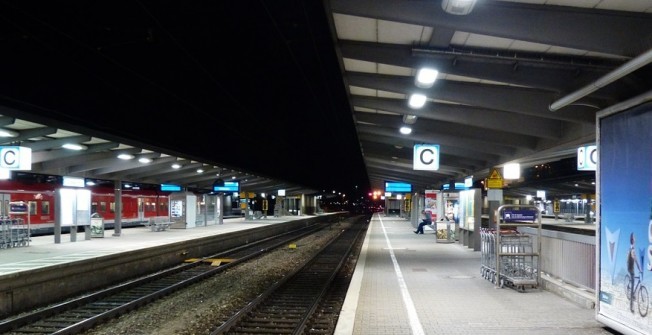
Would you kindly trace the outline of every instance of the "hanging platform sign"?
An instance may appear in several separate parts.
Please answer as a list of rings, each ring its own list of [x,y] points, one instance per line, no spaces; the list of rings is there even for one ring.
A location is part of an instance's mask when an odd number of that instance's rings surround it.
[[[415,144],[413,150],[413,170],[427,170],[434,171],[439,170],[439,145],[433,144]]]
[[[15,146],[0,146],[0,168],[11,170],[31,170],[32,154],[32,149],[27,147]]]

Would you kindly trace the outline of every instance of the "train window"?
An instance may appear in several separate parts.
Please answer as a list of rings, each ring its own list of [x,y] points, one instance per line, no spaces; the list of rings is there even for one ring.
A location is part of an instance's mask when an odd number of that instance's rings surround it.
[[[115,202],[111,202],[110,205],[110,211],[111,213],[115,213]]]
[[[36,215],[37,213],[37,203],[33,201],[29,201],[31,202],[28,202],[29,208],[29,215]]]
[[[50,213],[50,202],[48,201],[42,201],[41,204],[41,214],[44,215],[49,215]]]
[[[106,212],[106,202],[100,202],[100,211],[102,212]]]

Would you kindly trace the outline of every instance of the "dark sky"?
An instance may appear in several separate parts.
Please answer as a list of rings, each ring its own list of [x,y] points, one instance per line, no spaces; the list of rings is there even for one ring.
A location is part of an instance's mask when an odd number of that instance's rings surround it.
[[[298,1],[72,1],[65,4],[47,1],[0,1],[0,37],[4,46],[0,85],[0,104],[32,114],[100,132],[155,149],[167,151],[218,165],[225,165],[269,177],[281,179],[311,187],[345,189],[356,186],[366,189],[368,182],[326,15],[320,1]]]

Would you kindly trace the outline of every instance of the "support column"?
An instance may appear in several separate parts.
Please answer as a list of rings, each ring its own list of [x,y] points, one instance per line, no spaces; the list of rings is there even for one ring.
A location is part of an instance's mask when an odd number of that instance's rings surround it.
[[[114,211],[115,215],[114,224],[114,232],[112,236],[116,236],[117,237],[121,236],[121,221],[122,210],[121,187],[121,181],[114,181],[114,192],[115,204]]]

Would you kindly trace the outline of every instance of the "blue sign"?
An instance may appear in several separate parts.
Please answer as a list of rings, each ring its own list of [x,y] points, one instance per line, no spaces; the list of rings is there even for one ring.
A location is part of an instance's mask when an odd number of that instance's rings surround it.
[[[515,222],[530,221],[534,222],[537,218],[537,210],[505,210],[503,213],[503,218],[504,222]]]
[[[27,203],[22,202],[19,202],[15,203],[10,203],[10,213],[14,214],[27,213],[28,209]]]
[[[408,183],[402,182],[385,182],[385,192],[406,193],[411,193],[412,191],[412,185]]]
[[[161,184],[160,187],[161,191],[181,191],[181,186],[172,184]]]
[[[239,192],[239,182],[232,182],[226,181],[223,186],[216,186],[218,185],[213,186],[213,191],[216,192]]]

